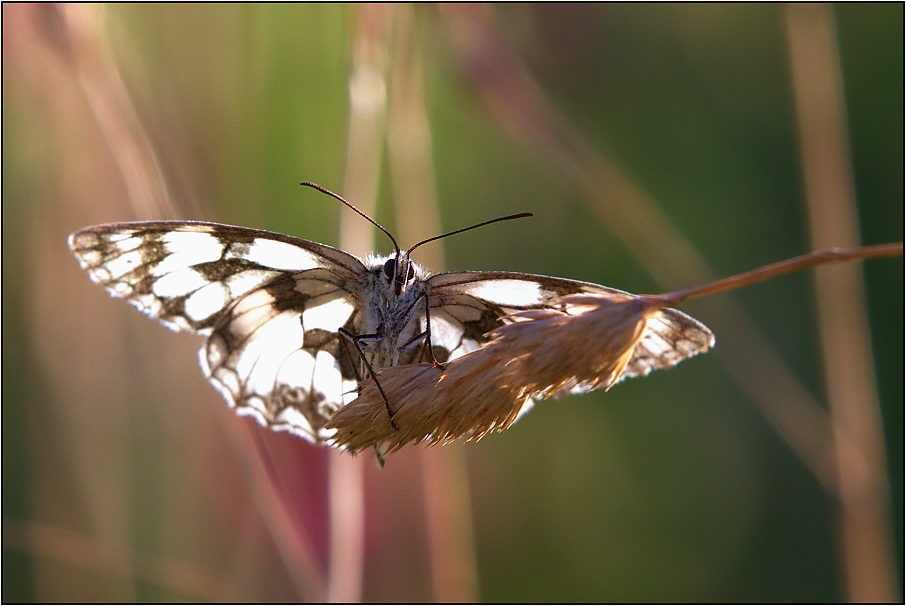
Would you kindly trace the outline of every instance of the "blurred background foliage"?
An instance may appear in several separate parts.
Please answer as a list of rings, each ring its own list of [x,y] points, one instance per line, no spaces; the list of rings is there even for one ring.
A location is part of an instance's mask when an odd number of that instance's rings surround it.
[[[55,14],[32,6],[4,4],[3,9],[3,601],[190,600],[296,600],[301,595],[257,509],[259,505],[227,426],[252,422],[233,418],[196,368],[197,338],[169,334],[89,283],[65,247],[66,234],[91,223],[152,218],[202,219],[263,228],[336,245],[341,208],[333,201],[297,185],[304,179],[342,190],[349,121],[349,78],[357,7],[332,5],[112,5],[93,11],[159,159],[177,212],[144,217],[131,206],[120,171],[74,74]],[[479,597],[483,601],[602,601],[827,602],[845,597],[834,498],[767,423],[715,356],[710,354],[606,392],[543,402],[511,430],[462,447],[468,466]],[[619,5],[509,4],[490,6],[491,20],[571,126],[657,203],[719,275],[727,275],[809,251],[795,111],[781,5]],[[444,241],[448,269],[514,270],[586,280],[640,293],[662,290],[641,262],[581,201],[582,192],[553,162],[517,143],[486,109],[448,40],[451,12],[420,5],[415,10],[442,228],[450,230],[503,214],[532,210],[535,218],[470,232]],[[903,5],[858,3],[834,7],[863,244],[903,240]],[[415,447],[391,457],[384,473],[367,470],[365,600],[431,600]],[[903,595],[903,263],[898,259],[865,263],[867,299],[889,470],[897,590]],[[826,402],[811,275],[803,272],[732,295],[816,400]],[[326,547],[324,453],[291,437],[264,433],[322,563]],[[376,218],[393,231],[408,219],[393,214],[393,191],[384,165]],[[686,309],[708,325],[705,308],[691,303]]]

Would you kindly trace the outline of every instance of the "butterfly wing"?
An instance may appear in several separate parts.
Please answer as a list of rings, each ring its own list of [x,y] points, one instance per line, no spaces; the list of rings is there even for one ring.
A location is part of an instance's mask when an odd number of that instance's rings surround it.
[[[200,363],[207,378],[239,414],[254,416],[263,426],[289,431],[316,443],[329,437],[322,428],[329,416],[355,393],[355,374],[337,331],[343,326],[355,333],[358,286],[365,267],[353,256],[327,246],[271,232],[212,223],[163,221],[110,224],[88,227],[70,236],[69,243],[79,262],[95,282],[169,328],[194,332],[210,337],[200,352]]]
[[[323,442],[333,434],[323,427],[336,410],[357,396],[357,384],[349,350],[337,331],[343,326],[353,334],[358,318],[355,295],[335,283],[335,276],[327,270],[315,269],[278,278],[242,297],[226,310],[200,354],[202,369],[211,382],[239,414],[253,416],[263,425],[272,429],[289,431],[316,443]]]
[[[316,269],[324,269],[336,275],[340,284],[354,282],[365,267],[355,257],[327,246],[267,231],[211,223],[180,221],[161,221],[106,224],[88,227],[69,236],[69,246],[82,267],[94,281],[115,297],[124,299],[142,312],[174,330],[183,330],[208,335],[224,310],[238,298],[281,275]]]
[[[557,308],[555,301],[558,297],[570,294],[585,293],[608,295],[634,296],[629,293],[591,283],[515,272],[450,272],[435,275],[428,279],[431,295],[432,344],[435,342],[435,317],[439,318],[441,340],[440,345],[451,352],[449,359],[480,348],[487,340],[486,334],[504,323],[505,316],[516,311]],[[652,317],[620,379],[647,375],[653,370],[672,367],[681,361],[709,349],[714,343],[713,334],[706,326],[680,311],[668,308],[658,312]]]

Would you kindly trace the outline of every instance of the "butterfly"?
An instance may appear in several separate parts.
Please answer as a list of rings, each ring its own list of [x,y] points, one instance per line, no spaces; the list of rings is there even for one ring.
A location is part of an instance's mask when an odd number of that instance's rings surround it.
[[[410,260],[410,252],[424,243],[465,230],[430,238],[402,252],[389,232],[339,196],[313,184],[305,183],[337,198],[383,230],[393,241],[395,252],[387,256],[370,255],[364,260],[329,246],[270,231],[197,221],[151,221],[112,223],[83,228],[69,236],[68,245],[91,280],[170,329],[196,333],[207,338],[198,355],[203,374],[239,415],[250,416],[263,426],[292,433],[314,443],[329,445],[336,430],[326,427],[334,413],[356,399],[361,381],[372,378],[380,389],[377,377],[383,368],[424,361],[439,365],[484,347],[488,333],[506,323],[510,314],[526,310],[555,308],[557,297],[581,293],[626,295],[622,291],[586,282],[507,271],[463,271],[432,274]],[[708,349],[714,342],[709,328],[676,309],[662,309],[649,323],[621,378],[642,376]],[[381,392],[393,424],[389,399],[394,396]],[[465,228],[528,215],[524,213]]]

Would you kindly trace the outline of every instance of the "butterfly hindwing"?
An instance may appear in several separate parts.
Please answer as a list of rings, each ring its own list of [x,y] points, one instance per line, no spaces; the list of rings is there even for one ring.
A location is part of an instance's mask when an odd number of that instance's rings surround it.
[[[225,313],[200,353],[201,364],[205,374],[238,413],[255,417],[262,425],[291,432],[319,443],[329,437],[322,427],[338,408],[356,396],[357,384],[346,345],[337,332],[341,326],[353,333],[356,320],[355,301],[351,294],[333,283],[329,272],[317,269],[281,277],[238,299]]]

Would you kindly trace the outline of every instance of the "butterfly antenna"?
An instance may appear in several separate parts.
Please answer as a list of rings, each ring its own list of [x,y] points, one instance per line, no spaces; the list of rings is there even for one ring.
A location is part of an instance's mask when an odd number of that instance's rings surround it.
[[[341,196],[313,182],[301,182],[300,185],[306,186],[310,187],[335,198],[367,220],[386,234],[391,240],[398,255],[400,250],[398,245],[392,234],[381,225],[365,213],[349,202]]]
[[[528,217],[532,217],[533,213],[529,212],[525,212],[497,218],[479,223],[468,227],[463,228],[447,233],[429,238],[418,243],[407,250],[407,255],[411,253],[413,250],[422,245],[436,240],[494,223],[504,221]]]

